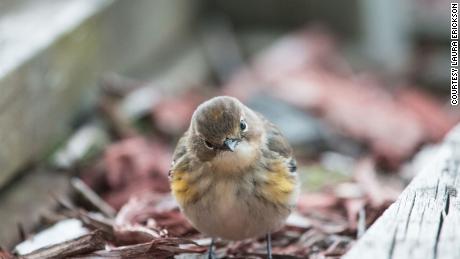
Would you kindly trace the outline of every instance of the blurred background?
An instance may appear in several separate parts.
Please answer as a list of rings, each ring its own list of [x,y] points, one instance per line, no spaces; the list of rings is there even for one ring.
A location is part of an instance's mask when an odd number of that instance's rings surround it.
[[[182,217],[174,204],[156,209],[161,202],[170,199],[167,176],[171,154],[178,138],[187,129],[192,112],[200,102],[217,95],[231,95],[263,114],[279,126],[295,148],[303,190],[296,216],[274,239],[275,253],[305,256],[340,256],[398,195],[423,165],[423,161],[432,156],[443,137],[460,119],[459,108],[450,105],[449,70],[450,29],[448,21],[450,2],[442,0],[355,0],[343,1],[297,0],[232,1],[216,0],[67,0],[1,0],[0,5],[0,199],[0,244],[9,249],[35,232],[61,221],[62,198],[68,199],[78,208],[98,210],[108,217],[117,217],[122,224],[147,225],[132,218],[154,218],[156,228],[168,230],[171,236],[201,238]],[[263,251],[263,242],[233,245],[222,243],[219,250],[222,255],[233,256]],[[103,206],[85,196],[82,184],[100,196]],[[125,206],[129,216],[115,213]]]

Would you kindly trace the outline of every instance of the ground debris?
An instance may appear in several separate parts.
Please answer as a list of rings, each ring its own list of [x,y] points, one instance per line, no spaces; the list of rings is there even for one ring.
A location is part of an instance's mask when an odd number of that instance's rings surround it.
[[[132,195],[140,195],[154,191],[164,193],[169,192],[169,182],[167,174],[170,164],[171,153],[167,146],[158,141],[154,142],[142,137],[134,137],[120,141],[109,146],[105,151],[104,160],[106,168],[106,182],[111,190],[116,190],[113,192],[108,192],[104,194],[105,200],[116,209],[118,209],[129,200]]]
[[[365,144],[379,161],[393,168],[397,168],[403,161],[411,157],[420,145],[428,142],[439,141],[460,119],[458,114],[454,115],[436,98],[415,87],[397,84],[394,91],[382,81],[374,71],[367,71],[356,74],[352,72],[351,67],[338,50],[336,41],[325,31],[307,29],[284,37],[259,54],[249,66],[244,68],[223,87],[226,94],[237,96],[244,100],[248,100],[253,96],[262,92],[283,100],[306,111],[313,112],[334,128],[349,137]]]
[[[15,257],[12,254],[7,251],[2,249],[1,247],[0,249],[0,259],[12,259]]]
[[[60,258],[66,258],[70,257],[89,253],[98,250],[103,249],[105,245],[105,242],[101,231],[95,231],[88,234],[65,242],[41,248],[28,254],[22,255],[21,258],[28,259],[37,259]]]
[[[207,248],[198,247],[194,249],[190,248],[180,248],[179,245],[188,244],[193,244],[193,242],[187,240],[175,238],[164,238],[160,239],[156,239],[150,242],[119,247],[108,249],[94,251],[83,256],[70,257],[73,258],[118,258],[131,259],[154,258],[170,258],[177,254],[188,253],[201,253]]]

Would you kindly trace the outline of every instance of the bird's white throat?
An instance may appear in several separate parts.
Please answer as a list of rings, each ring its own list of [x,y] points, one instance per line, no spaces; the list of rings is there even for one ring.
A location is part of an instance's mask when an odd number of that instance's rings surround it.
[[[220,172],[236,172],[248,167],[255,161],[257,154],[256,148],[246,141],[243,141],[238,144],[236,148],[233,152],[227,151],[222,152],[215,157],[211,162],[213,168]]]

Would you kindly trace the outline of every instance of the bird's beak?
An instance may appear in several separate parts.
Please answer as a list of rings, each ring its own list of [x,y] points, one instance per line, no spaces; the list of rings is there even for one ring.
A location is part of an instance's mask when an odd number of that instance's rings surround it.
[[[239,142],[239,140],[237,139],[232,139],[228,138],[224,141],[224,145],[223,146],[225,150],[228,150],[233,152],[238,144]]]

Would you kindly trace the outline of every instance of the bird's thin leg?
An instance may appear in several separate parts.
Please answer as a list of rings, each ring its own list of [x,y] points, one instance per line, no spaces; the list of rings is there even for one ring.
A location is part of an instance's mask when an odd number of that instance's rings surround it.
[[[214,245],[214,241],[215,241],[213,237],[211,240],[211,241],[208,251],[208,259],[215,259],[214,250],[213,252],[214,248],[213,250]]]
[[[271,241],[271,235],[269,232],[266,236],[267,253],[267,257],[268,259],[272,259]]]

